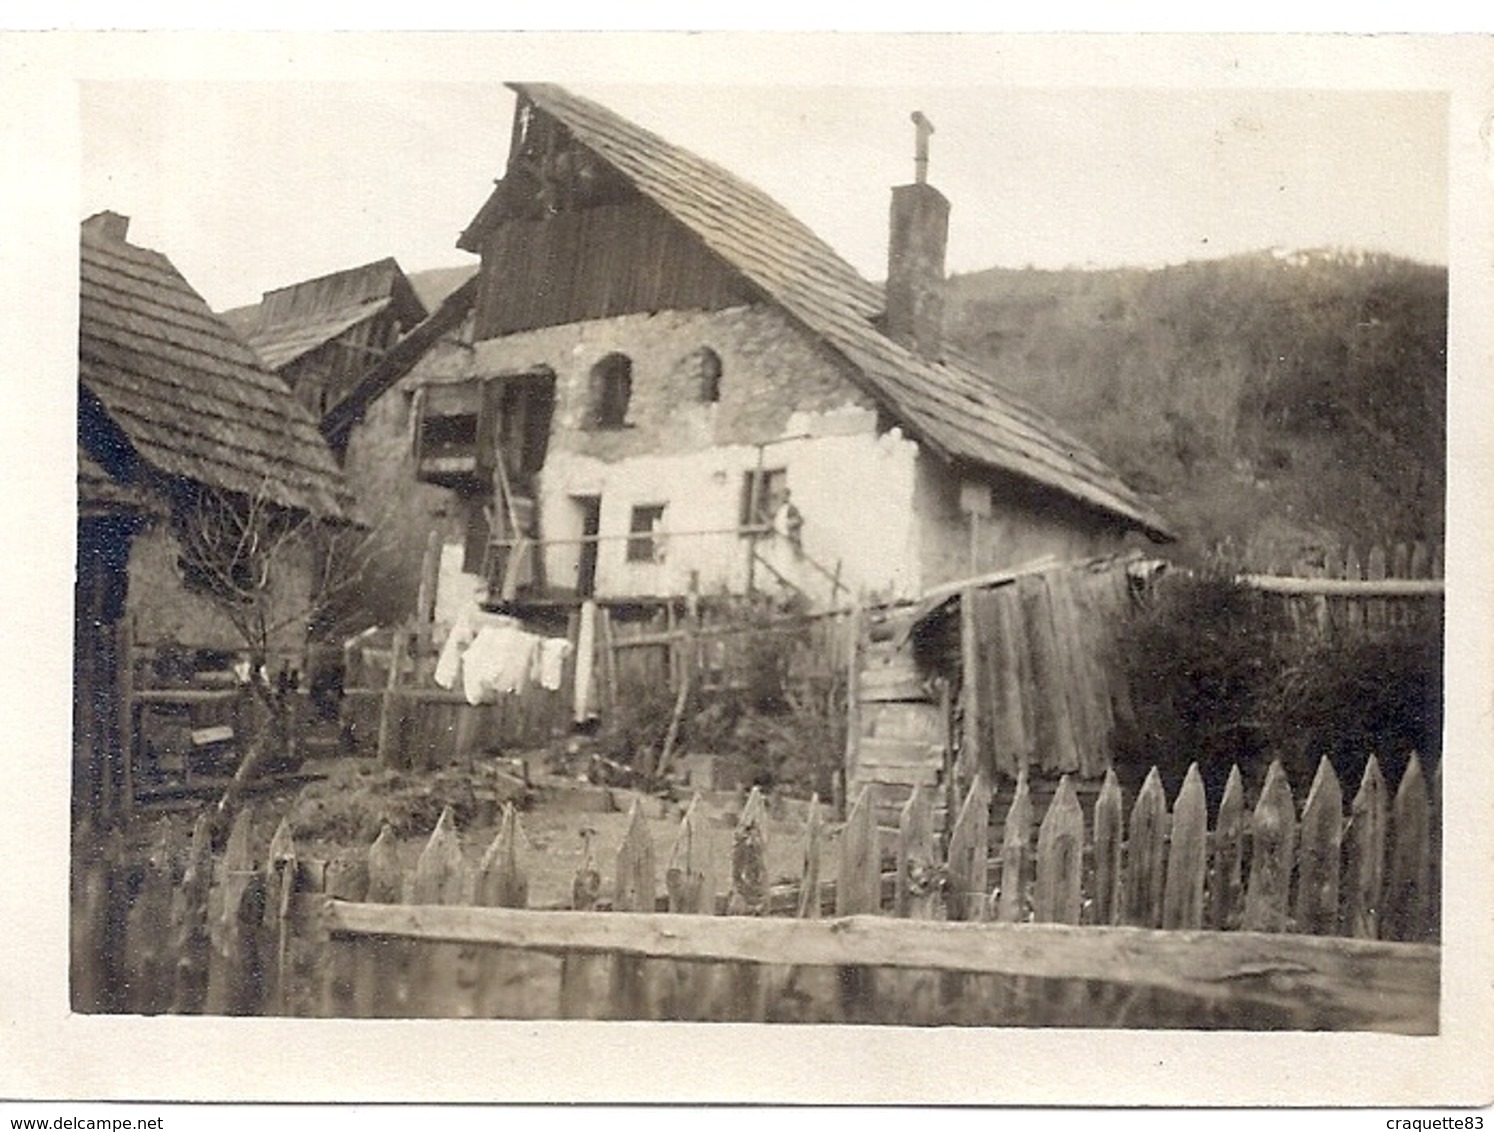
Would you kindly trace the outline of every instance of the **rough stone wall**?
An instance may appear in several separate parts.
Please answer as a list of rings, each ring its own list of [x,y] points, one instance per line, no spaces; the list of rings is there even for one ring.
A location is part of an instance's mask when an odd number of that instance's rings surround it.
[[[800,551],[774,535],[758,542],[763,556],[820,607],[830,602],[837,565],[845,591],[873,598],[912,598],[929,586],[969,575],[969,537],[956,474],[895,428],[879,435],[874,403],[853,381],[845,364],[774,307],[748,306],[718,311],[641,314],[527,331],[465,345],[444,342],[371,408],[350,439],[347,468],[367,511],[376,499],[396,543],[375,598],[380,621],[402,617],[413,607],[426,531],[436,526],[448,546],[462,541],[464,506],[450,490],[417,483],[411,458],[410,399],[416,386],[549,370],[555,377],[555,406],[546,461],[537,483],[547,584],[562,591],[575,589],[581,557],[576,539],[582,534],[582,497],[602,499],[595,592],[604,597],[644,597],[683,593],[693,577],[703,593],[746,589],[751,540],[739,531],[744,477],[759,466],[782,470],[803,523]],[[981,538],[980,570],[993,570],[1049,554],[1080,558],[1112,549],[1121,541],[1115,525],[1056,494],[1029,489],[1011,477],[989,473],[996,504]],[[593,366],[614,352],[631,359],[631,394],[623,429],[589,428]],[[630,561],[627,542],[635,507],[665,506],[654,558]],[[700,399],[702,349],[712,350],[722,362],[717,401]],[[443,590],[459,585],[465,598],[479,579],[453,572],[451,551],[444,554]],[[752,568],[756,587],[772,592],[781,585],[761,562]]]
[[[413,453],[412,389],[397,386],[371,405],[364,418],[350,433],[344,464],[347,479],[356,492],[359,517],[371,527],[378,565],[362,587],[362,607],[370,623],[393,624],[414,612],[428,533],[438,530],[442,544],[462,542],[465,529],[465,510],[462,500],[449,489],[417,481]],[[479,580],[468,575],[468,593]]]
[[[762,540],[763,554],[818,605],[828,602],[833,586],[809,560],[832,572],[839,561],[847,590],[912,592],[918,581],[910,504],[917,447],[896,432],[878,437],[873,402],[849,379],[845,365],[773,307],[751,306],[712,312],[663,311],[522,332],[461,347],[446,343],[426,357],[403,384],[380,399],[350,442],[348,469],[359,486],[401,467],[380,491],[453,498],[443,489],[416,487],[409,459],[408,422],[395,407],[420,383],[478,379],[545,369],[554,372],[556,403],[545,467],[539,479],[542,536],[555,541],[579,537],[583,512],[575,497],[602,498],[596,591],[603,596],[654,596],[685,591],[693,573],[702,592],[742,591],[747,583],[750,540],[739,532],[744,477],[759,466],[758,443],[769,442],[761,457],[764,469],[782,468],[803,520],[802,556],[778,540]],[[593,366],[614,352],[631,359],[631,394],[623,429],[590,429]],[[652,561],[629,561],[626,542],[635,506],[665,505],[660,554]],[[577,543],[547,548],[546,575],[551,587],[575,588],[580,555]],[[721,361],[717,400],[702,400],[705,349]],[[757,586],[773,591],[780,585],[761,564],[755,568]],[[450,525],[447,540],[460,539],[460,525]]]

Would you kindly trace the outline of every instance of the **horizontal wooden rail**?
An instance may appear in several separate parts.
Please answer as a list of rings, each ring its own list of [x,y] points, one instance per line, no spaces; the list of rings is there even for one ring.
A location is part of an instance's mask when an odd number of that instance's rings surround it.
[[[1261,591],[1296,596],[1391,597],[1420,597],[1443,596],[1445,592],[1444,579],[1418,579],[1388,578],[1375,580],[1293,577],[1253,574],[1246,574],[1235,577],[1239,584]]]
[[[1076,979],[1154,987],[1210,1001],[1247,1000],[1288,1010],[1308,1009],[1348,1028],[1419,1034],[1436,1033],[1441,950],[1434,945],[1244,932],[1157,931],[1137,928],[923,921],[864,916],[811,920],[634,913],[551,912],[462,906],[356,904],[330,900],[324,905],[324,925],[333,937],[382,937],[553,952],[806,966],[852,966],[930,969],[1054,979]]]

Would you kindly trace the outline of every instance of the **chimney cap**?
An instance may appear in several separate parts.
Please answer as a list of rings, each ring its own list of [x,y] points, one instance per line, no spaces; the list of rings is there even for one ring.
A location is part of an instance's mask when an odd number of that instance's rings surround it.
[[[94,214],[83,221],[82,228],[88,234],[119,242],[126,242],[130,221],[129,217],[107,209]]]
[[[911,113],[911,120],[915,127],[915,182],[921,184],[927,183],[928,149],[928,139],[935,131],[933,124],[919,109]]]

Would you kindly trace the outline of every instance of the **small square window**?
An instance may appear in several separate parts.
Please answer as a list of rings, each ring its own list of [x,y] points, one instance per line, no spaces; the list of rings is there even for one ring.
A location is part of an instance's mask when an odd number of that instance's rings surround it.
[[[739,525],[743,528],[765,527],[772,523],[773,517],[784,497],[787,486],[787,472],[785,468],[751,470],[744,474],[739,519]]]
[[[665,504],[636,506],[631,510],[630,537],[627,543],[626,559],[630,562],[650,562],[661,561],[663,554],[663,545],[661,533]]]

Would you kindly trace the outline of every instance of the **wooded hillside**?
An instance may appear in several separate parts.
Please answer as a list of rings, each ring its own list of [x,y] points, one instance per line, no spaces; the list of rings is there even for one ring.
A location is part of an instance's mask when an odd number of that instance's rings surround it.
[[[952,278],[946,319],[949,337],[1003,382],[1049,412],[1092,445],[1137,488],[1151,494],[1182,537],[1181,555],[1199,556],[1221,548],[1254,564],[1288,560],[1334,545],[1442,538],[1444,494],[1447,270],[1386,256],[1341,252],[1261,253],[1158,269],[1040,271],[995,269]]]

